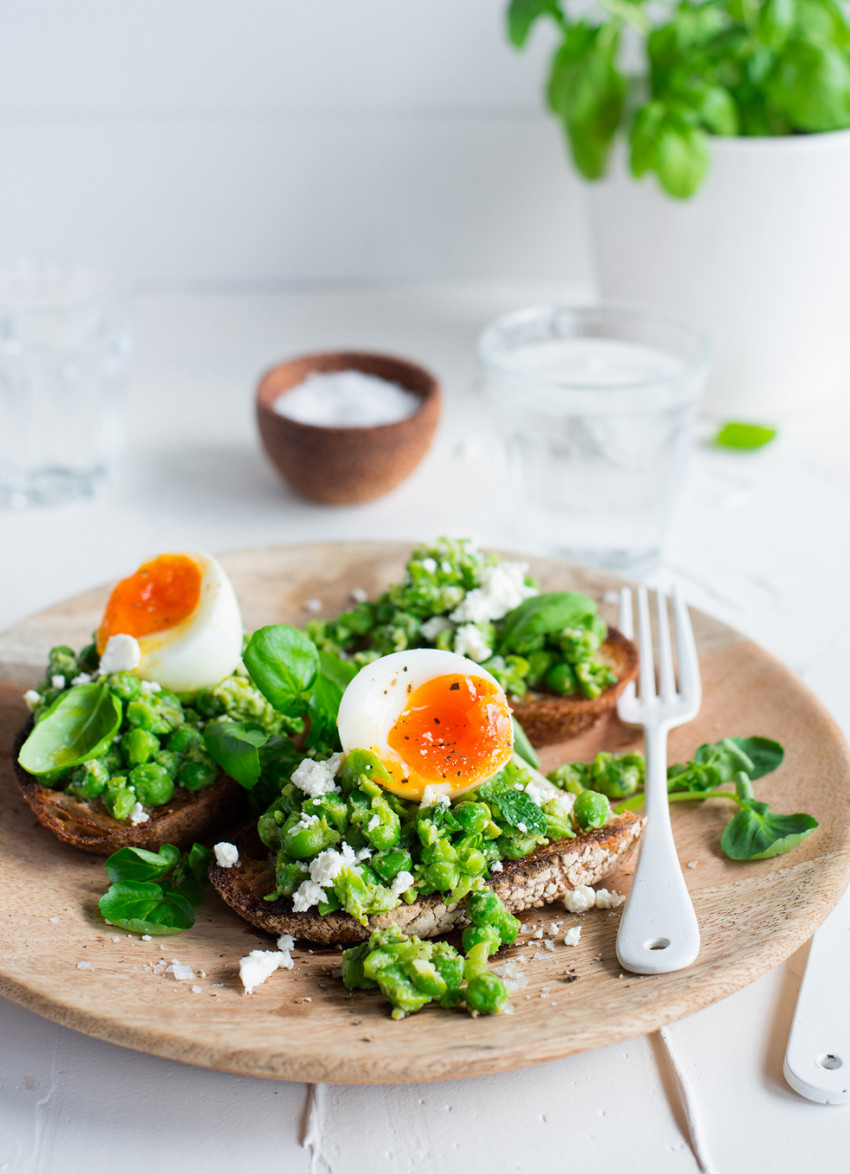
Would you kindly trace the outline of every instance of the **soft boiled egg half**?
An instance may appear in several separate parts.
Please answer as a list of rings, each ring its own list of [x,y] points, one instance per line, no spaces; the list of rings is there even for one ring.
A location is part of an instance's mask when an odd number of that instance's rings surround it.
[[[139,567],[135,573],[120,582],[111,594],[96,639],[97,650],[102,659],[111,639],[113,648],[122,644],[114,637],[133,638],[122,642],[132,647],[137,642],[139,653],[135,665],[125,664],[143,678],[179,693],[212,687],[233,672],[240,659],[242,646],[242,624],[238,601],[228,577],[215,558],[198,552],[163,554]]]
[[[405,799],[422,799],[428,787],[430,797],[442,793],[453,796],[480,784],[506,764],[514,749],[511,713],[505,694],[492,675],[479,665],[459,655],[435,649],[420,649],[390,654],[365,666],[350,682],[339,705],[338,728],[344,753],[361,747],[375,753],[393,780],[386,787]]]

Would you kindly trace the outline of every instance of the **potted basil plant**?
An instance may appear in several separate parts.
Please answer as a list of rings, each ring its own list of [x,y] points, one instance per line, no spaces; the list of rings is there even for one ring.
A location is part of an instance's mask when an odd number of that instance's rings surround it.
[[[600,296],[665,307],[703,327],[715,342],[715,364],[706,399],[708,411],[770,420],[805,411],[850,388],[850,9],[842,0],[701,0],[649,6],[638,0],[602,0],[594,13],[577,0],[511,0],[507,12],[508,36],[521,49],[538,23],[553,24],[557,38],[546,90],[547,105],[563,126],[574,164],[588,184],[590,226]],[[625,63],[641,65],[633,75]]]

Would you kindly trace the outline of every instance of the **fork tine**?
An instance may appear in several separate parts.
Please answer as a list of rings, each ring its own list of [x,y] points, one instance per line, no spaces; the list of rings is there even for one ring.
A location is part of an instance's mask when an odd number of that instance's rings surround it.
[[[632,593],[630,588],[623,586],[620,591],[620,596],[618,622],[619,629],[627,639],[634,640],[634,630]],[[636,686],[633,679],[626,687],[618,704],[618,710],[621,716],[628,712],[628,708],[636,699]]]
[[[659,676],[659,690],[662,700],[670,701],[676,698],[676,680],[674,671],[670,621],[667,596],[659,589],[656,593],[656,600],[658,624]]]
[[[673,589],[673,608],[674,612],[679,673],[679,691],[682,697],[696,712],[701,704],[701,682],[694,636],[686,603],[677,584]]]
[[[656,697],[652,634],[647,589],[641,585],[638,589],[638,646],[640,659],[639,664],[639,689],[641,701],[648,701]]]

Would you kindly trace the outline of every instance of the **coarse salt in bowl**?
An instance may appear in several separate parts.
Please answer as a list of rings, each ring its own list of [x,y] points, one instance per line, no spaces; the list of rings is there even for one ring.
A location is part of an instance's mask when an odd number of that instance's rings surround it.
[[[302,497],[329,504],[348,504],[368,501],[387,493],[407,477],[423,458],[432,441],[440,411],[440,388],[435,376],[414,362],[380,354],[341,351],[307,355],[277,365],[260,379],[256,397],[257,420],[264,449],[283,479]]]

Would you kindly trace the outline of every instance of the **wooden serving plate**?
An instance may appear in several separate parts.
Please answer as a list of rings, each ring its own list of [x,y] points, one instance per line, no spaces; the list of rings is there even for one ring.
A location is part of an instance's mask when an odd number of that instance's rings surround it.
[[[716,1001],[754,980],[800,946],[824,919],[850,881],[850,755],[835,724],[802,682],[760,648],[707,615],[694,614],[705,698],[700,718],[671,736],[671,761],[690,756],[698,744],[729,735],[765,735],[783,742],[787,757],[781,770],[756,784],[756,792],[782,812],[809,811],[821,822],[818,830],[788,856],[738,865],[720,856],[719,838],[733,807],[724,801],[672,809],[676,838],[704,938],[701,954],[692,968],[666,976],[623,975],[614,956],[619,911],[567,915],[561,903],[525,914],[526,933],[494,963],[522,956],[527,985],[512,994],[513,1013],[490,1018],[431,1008],[396,1023],[380,995],[347,991],[338,979],[339,952],[296,947],[294,970],[277,972],[249,997],[238,980],[238,959],[254,948],[274,949],[274,940],[244,923],[210,894],[192,931],[147,942],[102,923],[95,904],[107,885],[102,861],[61,844],[36,823],[14,783],[10,754],[13,736],[27,716],[20,693],[39,679],[51,644],[83,645],[98,621],[109,590],[105,587],[61,603],[0,635],[0,993],[55,1022],[129,1048],[223,1071],[311,1082],[362,1083],[412,1082],[480,1075],[528,1066],[644,1033]],[[321,599],[325,615],[342,609],[356,586],[374,595],[399,574],[410,548],[396,544],[358,543],[259,549],[223,557],[243,607],[246,630],[272,622],[304,622],[306,600]],[[612,719],[574,743],[547,748],[544,765],[638,746],[634,734]],[[581,589],[598,598],[617,581],[606,575],[539,559],[532,564],[544,589]],[[161,960],[189,963],[198,977],[185,982],[151,969]],[[558,947],[551,953],[528,930],[561,921]],[[563,932],[579,922],[583,930],[578,947],[563,946]],[[608,886],[624,891],[630,882],[628,873],[613,877]]]

